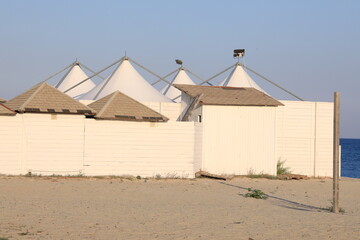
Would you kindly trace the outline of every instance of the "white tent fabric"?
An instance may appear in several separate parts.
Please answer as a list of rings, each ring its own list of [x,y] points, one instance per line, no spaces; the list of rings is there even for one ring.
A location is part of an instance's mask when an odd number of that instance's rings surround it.
[[[219,86],[236,87],[249,87],[254,88],[267,94],[262,88],[258,86],[254,80],[249,76],[243,68],[242,66],[238,65],[235,66],[235,67],[228,77],[223,81],[219,84]]]
[[[103,81],[90,91],[79,98],[79,99],[84,100],[97,100],[118,90],[119,91],[138,101],[143,102],[172,102],[171,100],[163,95],[144,79],[136,70],[126,58],[115,70],[109,78]],[[106,86],[103,88],[104,84]]]
[[[196,85],[188,75],[185,71],[184,69],[180,68],[178,72],[174,78],[172,82],[174,84],[183,84]],[[160,92],[166,96],[167,97],[171,99],[178,98],[173,101],[178,102],[182,101],[181,100],[181,97],[177,97],[181,95],[181,91],[176,88],[172,86],[166,85]],[[166,91],[167,89],[167,93]]]
[[[60,85],[55,87],[57,88],[57,89],[63,92],[74,86],[80,82],[88,78],[88,77],[78,64],[75,64],[66,74],[61,80],[58,84]],[[90,79],[85,82],[81,84],[73,89],[65,93],[68,95],[72,97],[76,97],[77,96],[85,93],[89,91],[95,87],[96,86],[93,81]]]

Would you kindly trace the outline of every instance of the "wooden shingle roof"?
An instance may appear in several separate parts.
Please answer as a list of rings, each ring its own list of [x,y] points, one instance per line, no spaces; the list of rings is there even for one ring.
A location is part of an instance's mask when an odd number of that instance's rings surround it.
[[[36,85],[30,89],[10,100],[5,103],[4,105],[13,110],[19,112],[48,113],[54,113],[77,114],[95,114],[94,110],[83,104],[77,101],[46,83],[41,83]]]
[[[201,86],[191,85],[175,84],[174,86],[183,92],[194,98],[198,96],[202,95],[200,99],[200,103],[206,105],[223,105],[246,106],[282,106],[283,104],[273,98],[258,90],[254,88],[242,88],[232,87],[210,86]]]
[[[16,113],[2,104],[0,104],[0,115],[15,115]]]
[[[162,122],[168,121],[168,118],[155,111],[139,102],[120,92],[116,91],[88,105],[97,112],[94,118],[101,119],[115,120],[134,121]]]

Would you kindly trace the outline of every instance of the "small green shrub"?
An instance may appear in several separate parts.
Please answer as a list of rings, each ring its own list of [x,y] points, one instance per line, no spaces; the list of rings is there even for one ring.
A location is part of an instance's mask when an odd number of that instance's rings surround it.
[[[8,238],[0,237],[0,240],[10,240]]]
[[[249,192],[244,195],[247,199],[249,197],[257,199],[267,199],[268,197],[265,193],[258,189],[247,188]]]
[[[290,168],[286,167],[284,167],[285,161],[284,159],[284,161],[278,160],[277,165],[277,175],[288,174],[290,174],[291,173]]]
[[[140,180],[141,178],[141,176],[137,176],[136,179]]]

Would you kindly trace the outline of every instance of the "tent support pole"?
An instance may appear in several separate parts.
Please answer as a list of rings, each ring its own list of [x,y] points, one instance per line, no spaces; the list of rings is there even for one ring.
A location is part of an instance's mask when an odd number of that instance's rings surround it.
[[[128,60],[135,64],[141,68],[155,76],[161,80],[169,84],[170,84],[170,82],[160,76],[148,69],[142,65],[136,62],[130,58],[128,56]]]
[[[232,65],[219,73],[213,76],[207,80],[200,83],[199,85],[202,85],[210,81],[220,75],[227,71],[233,67],[237,65],[235,64]]]
[[[83,64],[79,62],[78,62],[80,66],[84,67],[86,69],[94,74],[97,73],[91,69]],[[105,80],[105,77],[104,77],[99,74],[95,76],[97,76],[98,77],[104,80]]]
[[[175,70],[163,77],[162,78],[162,79],[159,79],[156,81],[150,84],[153,86],[159,82],[162,81],[163,78],[164,80],[165,79],[171,75],[178,71],[178,69]]]
[[[65,68],[58,72],[50,76],[44,80],[40,82],[42,83],[47,81],[53,77],[61,73],[71,67],[75,64],[75,63],[76,62],[72,63],[69,65],[65,67]]]
[[[243,66],[243,67],[252,72],[263,79],[267,81],[273,85],[284,91],[294,97],[301,101],[303,101],[305,100],[301,98],[284,88],[274,82],[262,75],[258,73],[252,69],[248,67],[243,64],[239,63],[239,65]]]
[[[111,64],[103,69],[99,71],[87,78],[83,80],[77,84],[63,92],[65,93],[71,90],[80,85],[86,81],[90,79],[95,76],[96,76],[100,73],[108,69],[118,63],[124,59],[124,57],[122,57],[122,58]]]
[[[209,85],[212,86],[214,85],[204,79],[200,77],[188,69],[186,68],[183,69],[185,70],[191,74],[192,75],[199,79],[203,82],[205,82]]]

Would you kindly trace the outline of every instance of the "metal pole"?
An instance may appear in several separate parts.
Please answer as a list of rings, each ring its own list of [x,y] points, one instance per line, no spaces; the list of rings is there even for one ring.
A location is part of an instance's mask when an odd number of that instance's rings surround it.
[[[210,81],[220,75],[227,71],[233,67],[237,65],[235,64],[232,65],[219,73],[213,76],[205,81],[202,82],[198,85],[202,85]]]
[[[135,64],[141,68],[155,76],[159,79],[169,84],[171,84],[171,83],[157,74],[153,72],[147,68],[140,64],[130,58],[128,58],[129,61]]]
[[[67,66],[63,69],[50,76],[42,81],[40,82],[42,83],[61,73],[67,69],[73,66],[74,66],[75,63],[71,63],[71,64]]]
[[[209,85],[212,86],[214,85],[208,82],[204,79],[200,77],[188,69],[186,68],[183,69],[188,72],[192,75],[199,79],[203,82],[205,82]]]
[[[159,79],[156,81],[150,84],[153,85],[154,85],[161,81],[162,81],[163,78],[164,80],[165,79],[174,73],[178,71],[178,69],[175,70],[163,77],[162,78],[162,79],[161,79]]]
[[[108,66],[99,71],[87,78],[83,80],[77,84],[73,86],[65,91],[63,92],[65,93],[75,88],[85,82],[93,77],[97,76],[97,75],[113,66],[118,63],[122,61],[124,58],[123,56],[122,58]]]
[[[248,70],[252,72],[258,76],[262,78],[275,86],[289,94],[294,97],[301,101],[304,101],[304,99],[303,99],[298,96],[294,94],[288,90],[282,87],[269,79],[262,75],[258,73],[254,70],[244,65],[245,64],[237,63],[242,66]]]
[[[333,137],[333,207],[332,209],[334,213],[339,213],[339,147],[340,125],[340,93],[335,91],[334,96],[334,108]]]
[[[97,73],[91,69],[83,64],[79,62],[78,63],[78,64],[86,69],[94,74]],[[95,76],[97,76],[98,77],[104,80],[105,80],[105,77],[104,77],[99,74]]]

